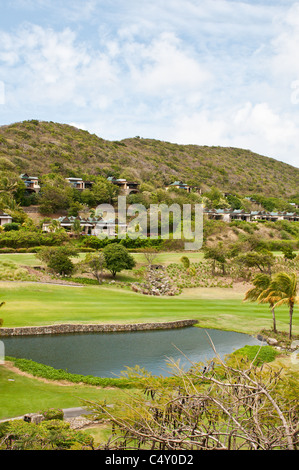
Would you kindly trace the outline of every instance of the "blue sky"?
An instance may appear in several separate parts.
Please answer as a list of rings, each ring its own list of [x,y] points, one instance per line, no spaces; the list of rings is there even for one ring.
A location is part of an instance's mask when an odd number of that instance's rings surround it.
[[[0,125],[28,119],[37,119],[72,124],[110,140],[118,140],[136,135],[178,143],[238,147],[247,149],[299,166],[299,2],[288,0],[255,0],[251,1],[221,0],[79,0],[0,0]]]

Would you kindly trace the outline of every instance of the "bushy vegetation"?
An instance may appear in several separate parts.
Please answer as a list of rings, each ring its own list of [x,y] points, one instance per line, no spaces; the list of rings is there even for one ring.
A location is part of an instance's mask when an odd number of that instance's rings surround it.
[[[127,378],[105,378],[90,376],[91,375],[86,376],[79,374],[70,373],[62,369],[54,369],[53,367],[37,363],[31,360],[18,358],[6,357],[6,360],[13,362],[16,367],[22,371],[26,372],[36,377],[40,377],[51,380],[60,381],[66,381],[79,384],[79,383],[96,386],[106,387],[129,388],[135,387],[139,384]],[[142,380],[140,384],[142,384]]]
[[[30,281],[35,280],[34,276],[33,275],[29,274],[27,269],[20,266],[13,262],[9,261],[0,261],[0,280],[11,281]]]
[[[265,196],[269,195],[280,198],[297,192],[298,170],[288,165],[246,150],[234,148],[213,147],[190,145],[181,145],[149,139],[133,138],[113,142],[102,139],[85,131],[77,129],[71,126],[52,122],[25,121],[0,128],[1,147],[0,154],[0,168],[8,168],[16,174],[28,172],[37,176],[52,173],[56,175],[83,177],[109,176],[122,177],[141,182],[146,181],[147,186],[161,188],[173,180],[183,180],[187,183],[205,190],[214,186],[223,191],[231,192],[233,186],[235,193],[255,195],[255,199],[261,195]],[[231,202],[238,207],[238,194]]]
[[[257,355],[256,351],[246,348],[246,355],[239,353],[232,356],[225,362],[214,360],[210,361],[205,365],[196,363],[185,375],[176,362],[170,365],[180,380],[180,386],[175,386],[171,383],[163,383],[145,371],[143,376],[146,383],[146,394],[134,397],[123,407],[110,410],[101,402],[88,403],[97,417],[110,420],[114,433],[114,438],[98,448],[111,450],[128,449],[147,449],[164,451],[199,450],[298,450],[298,381],[290,379],[288,375],[269,367],[260,367],[273,358],[268,349],[260,352],[258,364],[252,364],[254,357],[248,360],[248,356]]]
[[[77,431],[70,428],[70,423],[57,419],[47,419],[38,424],[21,420],[9,421],[0,424],[0,450],[11,450],[15,451],[26,450],[46,450],[50,451],[55,450],[89,450],[93,449],[93,438],[87,435],[81,431]]]

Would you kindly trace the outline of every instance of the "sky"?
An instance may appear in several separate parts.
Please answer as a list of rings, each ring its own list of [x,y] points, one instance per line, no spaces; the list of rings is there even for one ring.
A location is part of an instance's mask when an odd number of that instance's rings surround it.
[[[182,144],[240,147],[299,167],[299,1],[281,0],[90,0],[0,0],[0,125],[32,119],[70,124],[109,140],[118,140],[137,136]]]

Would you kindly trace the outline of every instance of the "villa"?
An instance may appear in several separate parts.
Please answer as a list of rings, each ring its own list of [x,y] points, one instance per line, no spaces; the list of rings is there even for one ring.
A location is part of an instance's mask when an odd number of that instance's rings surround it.
[[[80,217],[61,217],[53,220],[57,221],[54,227],[53,221],[44,223],[42,229],[45,232],[49,232],[54,231],[58,228],[63,228],[68,232],[72,233],[74,224],[77,220],[80,222],[81,234],[84,235],[99,236],[97,237],[104,236],[115,237],[119,231],[123,231],[127,229],[127,225],[123,223],[119,223],[117,219],[115,220],[106,220],[101,217],[90,217],[86,218]]]
[[[30,193],[34,192],[37,193],[40,191],[40,187],[38,179],[38,177],[29,176],[29,175],[25,173],[26,174],[21,174],[20,177],[23,181],[25,184],[26,188],[26,192]]]
[[[12,216],[9,215],[3,212],[0,212],[0,226],[2,226],[8,223],[12,223]]]
[[[191,187],[185,183],[184,183],[181,181],[176,181],[170,184],[165,187],[166,190],[174,188],[178,189],[182,189],[188,192],[189,194],[191,191]]]
[[[291,212],[277,212],[255,211],[250,211],[225,209],[204,209],[204,214],[206,214],[209,219],[217,220],[221,220],[226,222],[230,222],[236,220],[241,220],[249,222],[253,222],[259,220],[265,220],[274,222],[280,220],[299,221],[299,214]]]
[[[134,194],[138,193],[139,191],[139,183],[135,182],[129,182],[125,179],[118,179],[114,177],[108,177],[107,180],[113,184],[117,185],[120,189],[121,193],[125,195]]]
[[[71,178],[66,178],[66,179],[70,185],[74,188],[79,190],[90,189],[92,188],[93,182],[88,181],[84,181],[82,178],[70,177]]]

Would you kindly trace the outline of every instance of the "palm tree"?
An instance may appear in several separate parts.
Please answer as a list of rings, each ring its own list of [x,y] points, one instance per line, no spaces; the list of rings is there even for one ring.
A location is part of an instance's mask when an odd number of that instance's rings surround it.
[[[278,299],[272,295],[271,297],[269,289],[271,284],[271,276],[266,274],[261,273],[255,276],[253,283],[254,287],[248,290],[245,294],[244,301],[248,300],[253,302],[258,301],[259,303],[263,303],[268,302],[272,313],[273,323],[273,330],[276,334],[277,330],[276,326],[275,309],[275,303]]]
[[[3,323],[3,319],[0,318],[0,327],[1,327]],[[0,302],[0,309],[4,304],[5,306],[5,302]]]
[[[277,300],[274,307],[278,307],[285,304],[289,306],[289,339],[293,338],[292,337],[292,326],[293,312],[295,303],[299,303],[299,298],[297,295],[297,274],[294,272],[289,274],[285,272],[279,272],[273,276],[269,289],[269,293],[268,297],[274,296]]]

